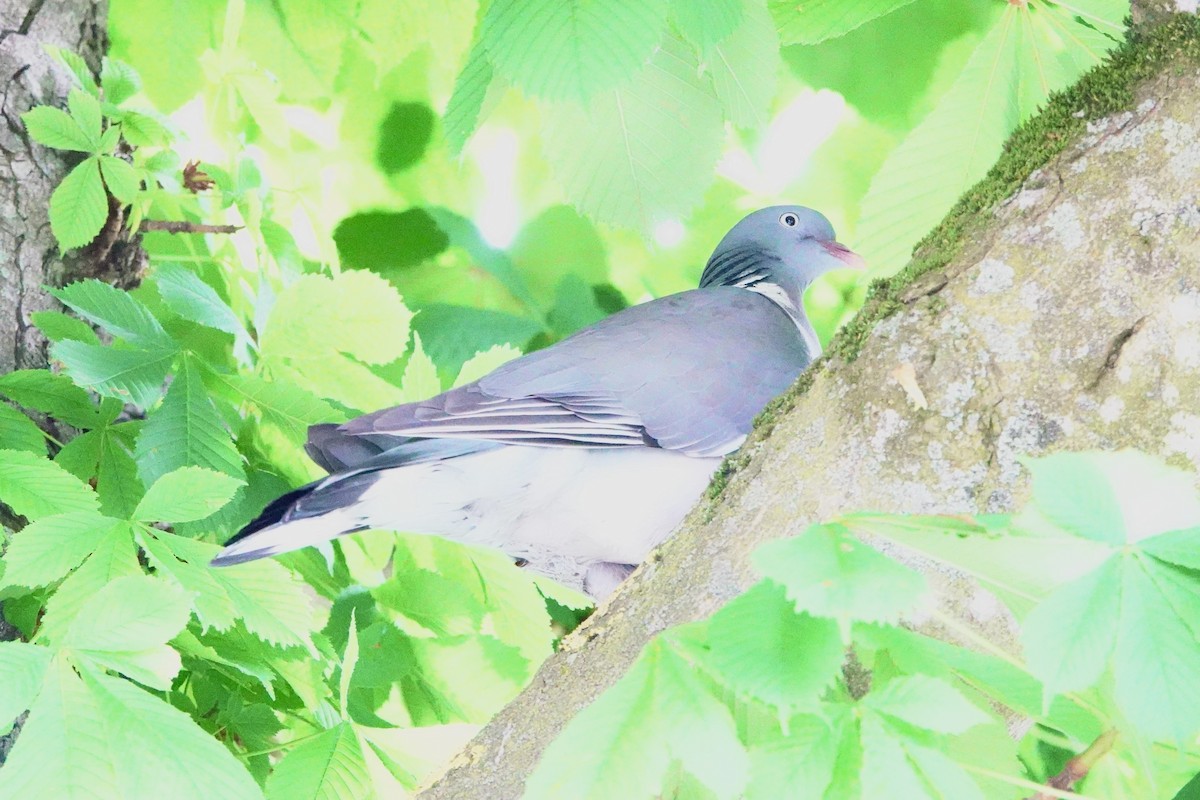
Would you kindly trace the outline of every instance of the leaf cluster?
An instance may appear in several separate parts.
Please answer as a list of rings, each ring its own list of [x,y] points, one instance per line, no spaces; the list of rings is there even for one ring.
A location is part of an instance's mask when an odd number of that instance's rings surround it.
[[[342,420],[358,411],[441,392],[444,373],[469,381],[518,353],[508,346],[470,355],[442,372],[424,350],[410,311],[392,286],[370,271],[303,271],[291,239],[272,222],[254,161],[242,160],[233,174],[212,166],[219,195],[174,202],[159,184],[146,203],[194,218],[225,208],[242,214],[259,246],[242,270],[207,270],[204,265],[234,260],[233,243],[149,241],[153,268],[134,293],[92,279],[49,290],[71,313],[39,312],[33,318],[49,341],[56,370],[18,370],[0,377],[0,485],[0,498],[25,525],[7,538],[0,562],[0,603],[24,640],[0,645],[0,717],[5,727],[27,710],[29,719],[0,777],[0,796],[69,796],[84,786],[93,796],[262,797],[389,795],[410,789],[526,681],[554,642],[546,598],[535,582],[503,556],[425,538],[381,533],[328,548],[218,571],[207,566],[222,541],[256,515],[267,501],[315,472],[300,448],[309,424]],[[33,114],[39,137],[100,100],[76,88],[71,112]],[[582,599],[548,587],[558,612]],[[105,67],[135,87],[136,73]],[[121,96],[113,77],[99,91]],[[43,429],[76,433],[63,442]]]
[[[651,643],[628,673],[572,721],[546,752],[527,787],[527,797],[910,798],[1007,798],[1034,792],[1096,739],[1112,748],[1096,760],[1083,787],[1089,797],[1166,798],[1188,780],[1200,763],[1197,639],[1200,633],[1199,497],[1191,477],[1142,454],[1128,452],[1059,454],[1029,461],[1034,496],[1021,512],[1012,516],[960,517],[854,514],[761,547],[753,559],[764,579],[706,621],[668,630]],[[937,610],[921,575],[860,541],[855,533],[884,539],[967,572],[995,594],[993,613],[1012,614],[1023,630],[1024,657],[1005,651]],[[933,618],[969,646],[952,645],[911,631],[901,621]],[[1009,736],[1008,722],[1018,715],[1035,723],[1018,743]]]

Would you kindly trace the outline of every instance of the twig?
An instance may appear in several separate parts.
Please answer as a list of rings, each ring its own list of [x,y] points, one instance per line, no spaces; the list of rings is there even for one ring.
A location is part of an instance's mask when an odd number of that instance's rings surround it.
[[[1071,791],[1046,788],[1040,784],[1005,773],[971,764],[956,762],[960,767],[969,772],[1001,782],[1012,786],[1033,789],[1045,788],[1048,797],[1058,800],[1096,800],[1096,798],[1076,793]]]
[[[139,232],[160,231],[174,234],[187,233],[232,234],[242,230],[242,226],[230,225],[218,225],[197,223],[187,221],[143,220],[139,227]]]
[[[1101,734],[1083,753],[1068,760],[1062,771],[1046,782],[1049,788],[1061,790],[1072,790],[1075,784],[1084,778],[1101,758],[1111,751],[1118,736],[1116,729],[1109,729]],[[1062,795],[1055,793],[1039,792],[1026,800],[1051,800]]]

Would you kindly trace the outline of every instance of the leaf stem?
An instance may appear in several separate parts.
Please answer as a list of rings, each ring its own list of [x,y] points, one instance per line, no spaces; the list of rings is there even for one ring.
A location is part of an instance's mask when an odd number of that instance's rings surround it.
[[[325,733],[326,729],[322,729],[313,733],[281,743],[269,748],[243,753],[237,754],[240,759],[245,760],[262,755],[267,755],[287,749],[311,739],[315,738]]]
[[[965,770],[982,776],[992,778],[1011,785],[1043,793],[1048,797],[1057,798],[1061,800],[1097,800],[1093,796],[1081,794],[1065,790],[1054,789],[1032,781],[975,765],[956,762]]]
[[[980,649],[1002,660],[1026,674],[1036,678],[1022,661],[958,620],[939,609],[935,609],[931,615],[939,622]],[[1107,715],[1100,709],[1073,693],[1063,693],[1064,696],[1108,725],[1110,721]]]

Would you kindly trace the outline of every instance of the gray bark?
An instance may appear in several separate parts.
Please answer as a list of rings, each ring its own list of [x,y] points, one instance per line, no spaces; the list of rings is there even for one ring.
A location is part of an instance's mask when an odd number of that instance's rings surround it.
[[[29,322],[30,313],[55,307],[53,299],[41,290],[42,285],[61,283],[68,266],[61,260],[48,223],[49,194],[80,156],[47,149],[29,140],[19,116],[36,104],[64,105],[71,82],[67,72],[43,50],[47,44],[79,52],[97,72],[105,45],[106,4],[102,2],[70,2],[66,0],[0,0],[0,216],[0,374],[16,368],[46,366],[45,342]]]
[[[622,676],[650,638],[669,626],[705,618],[757,580],[749,556],[764,541],[797,534],[812,522],[857,510],[933,513],[1010,511],[1027,496],[1027,479],[1017,457],[1060,450],[1137,448],[1200,471],[1200,68],[1183,58],[1141,87],[1131,110],[1090,123],[1085,135],[1027,179],[1017,194],[979,216],[980,227],[948,266],[919,278],[901,297],[901,308],[875,325],[855,361],[826,361],[807,388],[747,444],[751,456],[714,505],[703,501],[677,532],[541,669],[530,686],[477,736],[440,780],[420,794],[423,800],[515,799],[545,748],[573,716]],[[944,611],[1003,648],[1017,652],[1014,623],[966,577],[907,553],[896,553],[931,576]],[[894,375],[909,364],[920,392],[904,388]],[[954,641],[951,631],[919,623],[919,629]]]
[[[49,194],[79,157],[47,149],[29,140],[19,116],[35,104],[63,105],[71,84],[67,71],[43,50],[46,43],[77,52],[97,71],[105,48],[107,3],[99,0],[0,0],[0,375],[14,369],[46,366],[46,342],[29,322],[32,312],[59,307],[41,287],[61,284],[74,275],[109,275],[117,264],[124,275],[129,249],[120,249],[122,260],[113,260],[113,253],[84,252],[64,263],[48,226]],[[0,641],[17,639],[19,633],[0,616]],[[4,762],[17,731],[0,738],[0,765]],[[12,528],[19,524],[0,505],[0,523]]]

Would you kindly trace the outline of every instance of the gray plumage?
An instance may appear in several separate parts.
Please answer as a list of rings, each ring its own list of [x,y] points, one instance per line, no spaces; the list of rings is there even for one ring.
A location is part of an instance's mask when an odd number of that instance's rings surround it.
[[[774,303],[763,296],[734,287],[718,286],[688,291],[628,308],[552,346],[509,362],[483,378],[428,400],[368,414],[342,426],[346,434],[455,437],[540,446],[651,446],[698,456],[724,455],[747,433],[754,415],[771,399],[786,388],[813,357],[788,316]],[[634,357],[644,369],[630,369]]]
[[[413,530],[496,546],[567,583],[583,584],[594,595],[606,594],[686,514],[722,457],[740,446],[762,406],[787,388],[820,351],[801,304],[804,289],[822,272],[858,259],[838,243],[823,216],[803,207],[775,207],[752,213],[726,235],[707,264],[699,288],[627,308],[551,346],[513,360],[476,381],[426,400],[366,414],[341,426],[313,426],[306,450],[331,476],[283,496],[231,540],[213,564],[224,565],[266,556],[369,527]]]

